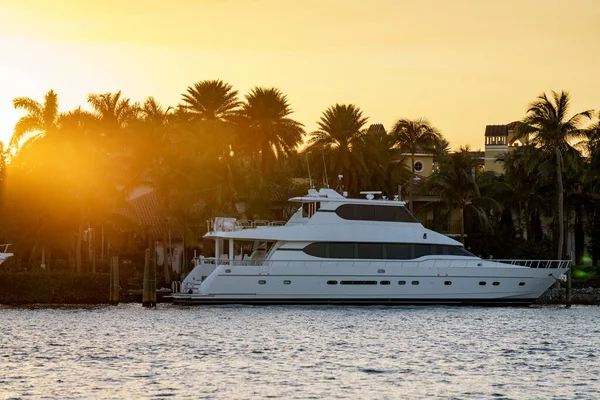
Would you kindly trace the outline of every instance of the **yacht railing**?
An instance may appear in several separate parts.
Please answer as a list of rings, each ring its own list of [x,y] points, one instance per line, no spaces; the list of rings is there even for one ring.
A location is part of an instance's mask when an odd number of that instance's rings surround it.
[[[303,265],[318,266],[355,266],[364,267],[367,263],[382,268],[389,266],[420,266],[433,268],[440,267],[482,267],[484,263],[488,263],[487,267],[491,267],[502,268],[504,264],[515,266],[520,266],[530,268],[557,269],[567,269],[572,261],[569,260],[483,260],[464,258],[441,258],[418,260],[336,260],[332,259],[324,260],[269,260],[261,258],[253,259],[237,259],[231,260],[227,258],[222,258],[217,260],[213,257],[207,257],[200,260],[201,264],[212,264],[230,266],[278,266],[282,267]],[[489,262],[494,263],[489,266]]]
[[[522,260],[500,259],[496,260],[492,259],[488,261],[496,262],[513,265],[516,265],[533,268],[567,268],[571,265],[571,260]]]
[[[237,231],[245,229],[252,229],[260,227],[265,227],[282,226],[286,224],[286,221],[281,221],[277,220],[273,221],[263,220],[238,220],[234,218],[217,217],[206,221],[207,225],[207,229],[209,232],[214,231],[223,231],[227,232],[232,231]]]

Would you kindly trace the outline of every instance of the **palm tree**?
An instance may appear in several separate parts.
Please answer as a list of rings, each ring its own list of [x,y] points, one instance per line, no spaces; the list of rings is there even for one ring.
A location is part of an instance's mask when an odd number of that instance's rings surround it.
[[[552,98],[548,98],[545,93],[541,94],[530,105],[527,114],[517,128],[517,138],[529,138],[531,142],[551,154],[554,160],[556,172],[556,182],[558,225],[558,245],[557,258],[562,260],[564,236],[563,173],[564,168],[563,153],[570,147],[569,140],[585,137],[585,132],[582,128],[583,122],[592,117],[592,111],[586,111],[578,113],[567,119],[567,114],[569,110],[570,96],[565,90],[559,93],[552,91]]]
[[[351,189],[356,190],[360,177],[366,175],[366,164],[361,152],[364,148],[366,133],[363,129],[368,119],[362,115],[360,108],[352,104],[337,104],[324,111],[318,123],[319,129],[311,133],[308,143],[307,151],[318,153],[329,160],[329,170],[336,174],[343,174]]]
[[[114,93],[94,94],[88,94],[87,101],[92,108],[100,124],[100,135],[112,137],[120,130],[127,126],[127,124],[133,121],[138,117],[139,111],[139,105],[136,103],[132,103],[130,99],[122,96],[122,91]]]
[[[183,98],[183,103],[180,107],[190,113],[193,119],[202,121],[211,120],[229,121],[236,115],[237,111],[241,104],[237,97],[238,93],[231,85],[226,83],[221,80],[204,80],[195,83],[187,88],[187,93],[182,94]]]
[[[279,90],[275,88],[266,88],[256,87],[245,96],[246,100],[241,109],[241,128],[244,136],[240,138],[243,143],[256,154],[260,149],[261,157],[261,167],[263,172],[269,168],[269,161],[273,156],[280,160],[283,156],[293,153],[301,141],[304,133],[303,124],[289,117],[293,112],[285,95]]]
[[[18,97],[13,100],[14,109],[26,110],[27,114],[19,119],[15,126],[12,136],[10,140],[9,147],[16,149],[25,144],[21,142],[25,139],[30,143],[46,135],[54,133],[58,128],[60,115],[58,110],[59,104],[57,95],[52,89],[46,93],[43,104],[28,97]],[[27,138],[28,133],[34,135]]]
[[[421,118],[416,120],[404,119],[398,120],[394,126],[391,134],[396,137],[396,141],[402,151],[411,154],[411,163],[412,167],[411,184],[409,184],[409,210],[413,212],[413,204],[412,197],[413,187],[412,180],[415,174],[414,166],[415,162],[415,154],[419,151],[433,151],[437,143],[441,140],[441,136],[439,132],[436,128],[432,127],[426,118]]]
[[[439,169],[432,174],[428,183],[428,187],[438,192],[442,203],[449,211],[458,210],[459,214],[460,232],[460,238],[462,243],[464,243],[465,210],[468,210],[474,214],[482,225],[489,230],[491,230],[486,210],[493,209],[500,211],[501,207],[495,200],[481,195],[480,186],[477,181],[478,162],[472,154],[467,146],[454,153],[450,154],[442,159],[440,163]]]

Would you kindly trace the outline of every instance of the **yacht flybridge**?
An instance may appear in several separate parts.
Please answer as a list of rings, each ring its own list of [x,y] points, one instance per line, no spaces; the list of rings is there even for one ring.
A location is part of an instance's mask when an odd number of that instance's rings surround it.
[[[530,304],[548,289],[569,267],[569,261],[499,260],[483,260],[470,253],[457,241],[423,227],[405,207],[403,202],[396,199],[376,198],[381,192],[365,192],[367,199],[353,199],[343,196],[331,189],[310,189],[307,195],[289,200],[302,204],[286,223],[251,223],[230,218],[215,218],[209,222],[209,232],[204,236],[215,241],[215,258],[197,258],[194,268],[182,283],[180,293],[174,294],[174,302],[181,304],[484,304]]]

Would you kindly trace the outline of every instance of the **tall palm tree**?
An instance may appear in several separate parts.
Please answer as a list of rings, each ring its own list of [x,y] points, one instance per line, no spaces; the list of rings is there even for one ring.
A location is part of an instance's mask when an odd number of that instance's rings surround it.
[[[253,150],[256,155],[260,149],[262,171],[267,171],[271,159],[275,157],[280,161],[284,155],[293,153],[302,140],[304,132],[303,125],[289,116],[293,111],[290,106],[287,98],[279,89],[256,87],[245,96],[246,100],[241,109],[241,122],[242,136],[241,141],[245,143],[248,148]]]
[[[551,99],[544,93],[540,95],[530,105],[526,115],[517,128],[517,138],[528,138],[533,143],[553,155],[556,172],[556,180],[558,231],[558,246],[557,255],[558,259],[562,259],[563,253],[564,231],[564,204],[563,173],[564,167],[563,154],[570,146],[570,140],[584,137],[583,123],[592,117],[592,111],[586,111],[575,114],[570,118],[566,118],[569,110],[570,96],[565,90],[559,93],[552,91]]]
[[[229,121],[234,117],[241,104],[238,98],[238,91],[234,90],[231,85],[226,83],[221,80],[204,80],[195,83],[187,88],[187,93],[182,94],[183,99],[183,103],[180,107],[190,113],[193,119],[202,120],[212,120]]]
[[[46,93],[43,104],[28,97],[18,97],[13,100],[14,109],[24,110],[28,113],[19,119],[16,124],[9,145],[12,148],[16,149],[25,144],[21,142],[26,138],[29,133],[33,135],[27,138],[27,141],[34,141],[45,135],[51,134],[57,131],[59,124],[59,119],[60,115],[58,110],[59,106],[58,97],[55,91],[51,90]]]
[[[411,184],[409,184],[409,210],[413,212],[413,203],[412,199],[413,185],[412,180],[415,174],[414,166],[415,162],[415,154],[419,151],[433,151],[437,143],[441,138],[439,131],[430,124],[428,120],[424,118],[414,120],[406,119],[399,119],[394,126],[391,134],[396,137],[396,141],[402,152],[410,153],[412,167]]]
[[[318,153],[329,161],[330,172],[343,175],[349,186],[352,190],[356,190],[361,177],[367,174],[365,160],[362,154],[364,147],[366,133],[364,127],[369,118],[363,116],[360,108],[352,104],[337,104],[324,111],[318,123],[318,129],[311,134],[306,151]]]
[[[493,209],[500,211],[501,207],[495,200],[481,195],[480,186],[476,179],[478,166],[477,160],[473,156],[467,146],[454,153],[450,154],[442,159],[440,163],[439,169],[432,174],[428,183],[429,188],[433,189],[438,192],[442,203],[450,211],[454,210],[459,212],[460,231],[460,238],[462,243],[464,243],[465,210],[471,211],[477,218],[482,225],[489,228],[490,225],[487,216],[486,210]]]
[[[102,133],[105,135],[111,135],[120,129],[124,128],[127,124],[137,118],[139,111],[139,105],[133,102],[128,98],[123,97],[121,90],[115,93],[93,94],[88,95],[87,100],[101,124]]]

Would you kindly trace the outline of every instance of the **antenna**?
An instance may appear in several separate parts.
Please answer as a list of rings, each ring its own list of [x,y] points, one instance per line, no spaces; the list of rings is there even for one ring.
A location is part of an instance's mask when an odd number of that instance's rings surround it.
[[[324,176],[325,184],[326,188],[329,188],[327,173],[326,165],[324,156],[324,152],[322,152],[322,157],[324,168]]]
[[[308,152],[305,153],[307,166],[309,176],[309,180],[310,188],[313,189],[314,189],[314,187],[312,181],[311,173],[310,171],[310,167],[308,159]]]

